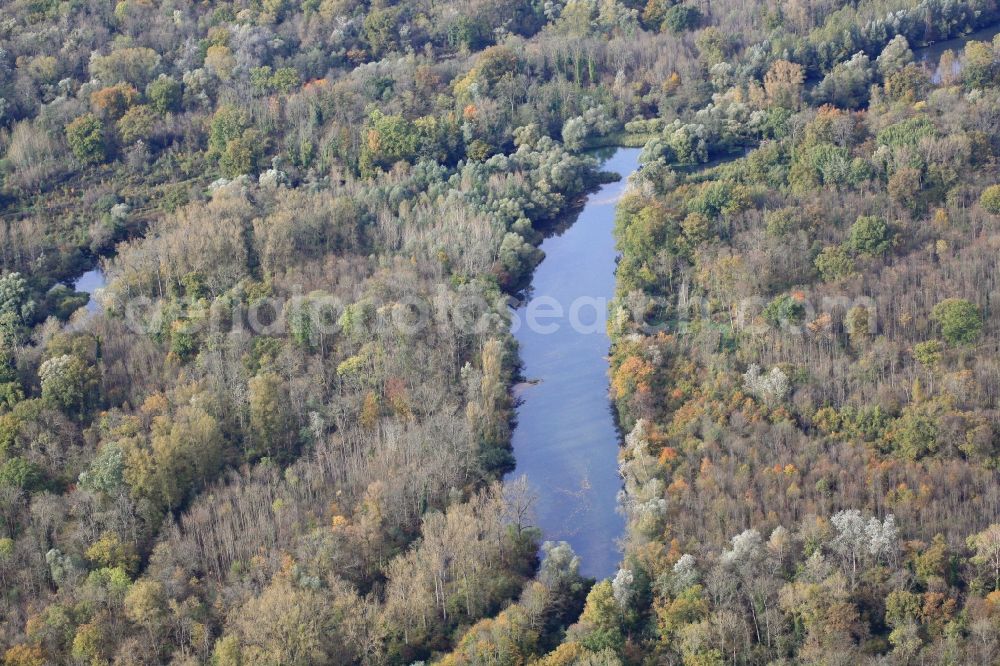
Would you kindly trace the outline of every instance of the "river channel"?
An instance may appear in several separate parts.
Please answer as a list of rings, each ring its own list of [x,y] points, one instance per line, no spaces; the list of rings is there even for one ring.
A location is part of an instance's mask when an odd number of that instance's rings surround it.
[[[614,294],[616,255],[613,233],[616,203],[627,186],[627,177],[638,168],[639,148],[619,148],[603,164],[603,169],[623,176],[619,181],[604,185],[589,195],[575,222],[561,233],[549,237],[541,244],[546,256],[534,273],[528,301],[515,311],[514,334],[518,342],[525,382],[515,389],[520,402],[512,443],[517,466],[510,478],[525,475],[539,498],[534,511],[545,540],[567,540],[581,559],[581,572],[601,579],[614,573],[621,558],[617,543],[624,530],[624,520],[617,510],[617,497],[621,484],[618,469],[619,436],[609,398],[608,357],[610,343],[606,330],[607,304]]]

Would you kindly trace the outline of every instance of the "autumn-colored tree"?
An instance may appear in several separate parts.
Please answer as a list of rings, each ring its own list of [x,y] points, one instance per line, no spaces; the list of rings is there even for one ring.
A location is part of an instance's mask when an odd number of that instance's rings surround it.
[[[214,44],[206,49],[205,60],[205,65],[207,70],[217,75],[220,79],[227,80],[232,77],[236,64],[236,60],[228,46],[220,44]]]
[[[112,645],[112,640],[105,623],[99,619],[82,624],[78,627],[72,642],[72,655],[74,659],[84,663],[95,664],[106,663],[110,657]]]
[[[970,41],[965,44],[961,74],[962,79],[966,86],[973,88],[980,88],[994,83],[997,71],[992,45],[984,42]]]
[[[801,65],[784,60],[776,60],[764,76],[764,89],[771,104],[791,109],[797,109],[800,105],[804,79],[804,71]]]
[[[49,662],[41,646],[23,644],[19,643],[12,646],[5,652],[3,657],[5,666],[44,666]]]
[[[224,461],[224,436],[217,420],[202,408],[192,405],[183,405],[172,415],[166,414],[154,417],[149,445],[133,440],[127,441],[125,477],[134,493],[153,500],[166,509],[173,509],[179,506],[197,489],[217,474]]]
[[[604,580],[597,583],[588,594],[584,610],[578,622],[571,630],[568,637],[590,650],[599,651],[606,649],[620,650],[625,640],[622,630],[623,610],[615,600],[611,580]]]
[[[143,629],[153,641],[157,640],[168,615],[166,592],[162,583],[156,581],[141,579],[131,586],[124,600],[125,613],[129,620]]]
[[[112,86],[106,87],[91,93],[90,100],[94,113],[103,118],[115,121],[122,117],[139,99],[139,93],[133,86],[123,83],[119,83]]]
[[[133,544],[122,542],[116,534],[108,532],[102,535],[100,539],[89,546],[85,553],[88,560],[98,566],[111,568],[118,567],[130,575],[134,575],[138,567],[139,559]]]

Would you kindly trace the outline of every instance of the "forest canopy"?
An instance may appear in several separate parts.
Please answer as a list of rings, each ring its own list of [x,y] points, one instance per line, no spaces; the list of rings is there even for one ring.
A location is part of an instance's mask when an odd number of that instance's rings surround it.
[[[0,649],[4,664],[588,664],[995,663],[1000,656],[1000,334],[995,313],[1000,237],[1000,40],[993,39],[1000,11],[987,0],[792,0],[774,3],[603,0],[404,2],[253,0],[194,2],[11,0],[0,7]],[[532,489],[510,478],[518,356],[507,300],[529,284],[545,236],[572,218],[583,196],[604,178],[592,148],[641,145],[641,164],[616,212],[617,286],[609,317],[611,400],[622,431],[620,504],[627,523],[620,569],[606,581],[587,579],[568,544],[546,541],[532,522]],[[99,266],[107,285],[94,297],[73,288],[82,273]],[[426,303],[434,325],[403,326]]]

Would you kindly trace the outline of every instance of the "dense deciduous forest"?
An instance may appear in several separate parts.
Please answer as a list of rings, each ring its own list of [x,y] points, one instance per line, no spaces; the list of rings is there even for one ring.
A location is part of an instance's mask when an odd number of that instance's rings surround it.
[[[508,0],[428,3],[339,0],[148,1],[11,0],[0,7],[0,649],[5,664],[572,664],[995,663],[1000,657],[1000,331],[994,311],[1000,238],[1000,42],[971,41],[926,63],[913,51],[1000,22],[993,0],[784,0],[768,1]],[[621,506],[629,524],[621,568],[609,581],[587,580],[566,543],[539,543],[529,486],[508,478],[518,349],[509,330],[509,298],[529,283],[544,235],[567,219],[602,176],[589,148],[643,145],[642,164],[617,212],[618,294],[610,311],[611,395],[623,432]],[[98,264],[108,279],[95,311],[72,286],[77,275]]]
[[[997,222],[992,202],[996,88],[978,67],[995,59],[992,44],[970,42],[938,86],[931,71],[915,65],[907,41],[896,36],[875,59],[855,55],[844,68],[865,68],[864,87],[837,80],[839,64],[810,92],[796,86],[766,87],[795,63],[776,61],[765,77],[763,93],[770,110],[788,108],[784,128],[744,158],[691,175],[673,172],[660,145],[648,144],[647,165],[618,214],[618,241],[622,252],[612,388],[628,434],[622,463],[630,537],[624,566],[611,588],[640,598],[602,640],[625,652],[690,663],[795,661],[841,664],[883,655],[891,663],[993,663],[997,657],[995,572],[989,564],[997,512],[997,329],[990,314],[996,292]],[[809,96],[823,105],[803,106]]]

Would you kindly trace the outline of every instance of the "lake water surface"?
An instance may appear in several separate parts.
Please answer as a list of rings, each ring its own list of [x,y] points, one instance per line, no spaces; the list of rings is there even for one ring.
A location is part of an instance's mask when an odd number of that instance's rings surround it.
[[[624,519],[617,511],[617,495],[621,485],[617,461],[619,438],[609,397],[608,356],[610,343],[606,331],[606,303],[614,296],[616,253],[613,232],[616,203],[626,188],[627,177],[638,168],[639,148],[619,148],[604,164],[602,169],[620,174],[623,179],[603,186],[589,196],[578,218],[568,229],[545,240],[541,246],[546,256],[534,273],[529,300],[546,299],[546,312],[561,306],[563,317],[535,317],[543,326],[526,325],[527,306],[514,312],[520,323],[513,329],[520,346],[523,375],[529,382],[516,388],[521,402],[512,441],[517,467],[509,479],[525,475],[539,497],[534,511],[545,540],[567,540],[581,558],[582,573],[601,578],[613,575],[621,559],[617,543],[624,530]],[[577,327],[570,324],[570,309],[575,301],[578,305]],[[605,308],[594,308],[596,302],[605,302]]]

